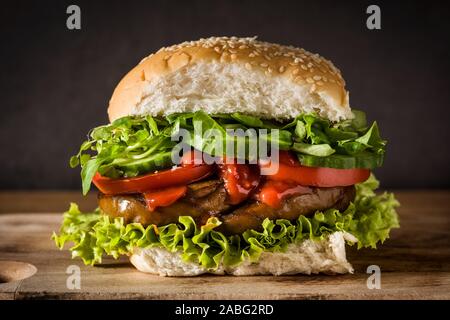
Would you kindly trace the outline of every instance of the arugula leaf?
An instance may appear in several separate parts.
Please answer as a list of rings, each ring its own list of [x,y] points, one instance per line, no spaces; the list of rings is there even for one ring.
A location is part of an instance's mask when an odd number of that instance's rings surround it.
[[[359,110],[353,109],[352,112],[354,116],[354,117],[351,122],[351,125],[355,130],[359,130],[365,128],[367,125],[366,114],[363,112]]]
[[[95,158],[88,160],[87,162],[83,167],[81,171],[82,183],[82,189],[83,195],[87,194],[90,188],[91,182],[95,174],[98,170],[100,166],[105,160]]]
[[[325,128],[325,133],[331,142],[337,142],[341,140],[346,140],[355,139],[359,136],[357,132],[347,131],[342,130],[334,127],[327,127],[329,128]]]
[[[314,145],[302,143],[294,143],[292,149],[300,153],[312,155],[322,157],[328,156],[334,153],[336,151],[328,144],[320,144]]]
[[[376,122],[374,122],[370,128],[369,128],[365,134],[354,140],[371,148],[376,152],[379,153],[384,151],[384,146],[386,145],[386,141],[381,139],[379,132],[378,126]]]
[[[239,113],[234,113],[230,116],[235,120],[236,120],[241,123],[248,127],[259,128],[265,128],[264,124],[262,120],[256,117],[248,115],[244,115]]]
[[[152,116],[147,116],[146,119],[149,125],[150,130],[151,128],[151,133],[155,135],[159,135],[159,131],[157,122],[156,122]]]
[[[297,138],[301,141],[306,137],[307,133],[305,125],[303,121],[297,121],[297,123],[295,129],[295,134]]]

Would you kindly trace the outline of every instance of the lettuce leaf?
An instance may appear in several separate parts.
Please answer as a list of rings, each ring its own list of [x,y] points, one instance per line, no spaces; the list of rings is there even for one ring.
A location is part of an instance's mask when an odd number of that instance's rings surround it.
[[[245,260],[257,261],[262,252],[268,251],[272,252],[285,250],[288,245],[309,239],[320,240],[337,231],[349,232],[358,239],[358,248],[368,247],[376,248],[377,243],[383,242],[388,238],[390,229],[400,227],[395,209],[399,204],[395,199],[393,194],[387,193],[376,195],[374,191],[378,186],[378,182],[373,175],[366,182],[356,185],[357,193],[355,201],[344,211],[329,209],[323,212],[318,211],[311,216],[301,216],[295,221],[281,219],[274,221],[265,218],[262,224],[262,231],[248,230],[241,235],[226,236],[215,229],[222,223],[218,218],[210,218],[205,225],[198,227],[190,216],[181,216],[178,222],[159,227],[152,225],[145,227],[138,223],[125,224],[123,218],[112,218],[101,214],[99,208],[91,213],[82,213],[76,204],[72,203],[68,211],[64,213],[64,218],[59,234],[53,233],[52,238],[61,250],[66,243],[73,243],[71,249],[73,258],[80,257],[88,266],[101,262],[104,254],[117,258],[121,255],[130,255],[135,247],[146,248],[161,247],[173,252],[180,251],[184,260],[197,263],[206,268],[215,269],[221,262],[228,266],[238,265]]]

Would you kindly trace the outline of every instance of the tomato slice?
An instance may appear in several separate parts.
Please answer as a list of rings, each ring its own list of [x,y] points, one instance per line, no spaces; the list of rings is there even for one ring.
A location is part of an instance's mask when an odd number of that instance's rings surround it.
[[[265,176],[268,180],[277,181],[282,181],[295,183],[306,186],[326,187],[347,186],[362,182],[368,179],[370,175],[370,170],[357,168],[353,169],[340,169],[321,167],[311,167],[303,166],[297,161],[292,165],[292,158],[280,152],[280,159],[278,172],[272,175]],[[261,166],[270,165],[270,164],[261,164]]]
[[[200,180],[208,176],[213,173],[214,167],[210,165],[202,165],[198,166],[175,167],[175,168],[131,178],[125,178],[113,179],[102,176],[97,172],[92,181],[101,192],[108,195],[130,193],[143,193],[150,190],[156,190],[174,186],[186,185],[192,182]]]
[[[149,211],[154,211],[158,207],[168,206],[172,204],[185,195],[187,191],[187,186],[183,185],[184,186],[178,186],[166,188],[161,190],[155,191],[146,192],[143,194],[146,201],[147,207]]]
[[[194,149],[182,156],[181,161],[181,166],[185,166],[183,167],[189,166],[193,167],[192,166],[205,164],[204,160],[203,159],[203,154],[202,152],[195,149]]]
[[[253,165],[239,164],[233,163],[231,164],[225,164],[219,165],[220,171],[220,175],[224,182],[224,185],[230,199],[230,204],[237,204],[245,200],[249,195],[252,190],[258,186],[260,177],[259,170],[257,166]]]

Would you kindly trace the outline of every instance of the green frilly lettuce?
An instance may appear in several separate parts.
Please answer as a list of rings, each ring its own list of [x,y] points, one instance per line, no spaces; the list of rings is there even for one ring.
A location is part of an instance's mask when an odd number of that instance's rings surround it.
[[[248,230],[241,235],[227,236],[215,230],[222,222],[216,218],[210,218],[205,225],[198,227],[190,216],[180,216],[179,222],[159,227],[152,225],[145,227],[138,223],[125,224],[122,218],[113,219],[101,213],[99,209],[91,213],[81,213],[76,204],[72,203],[69,210],[65,212],[63,222],[58,235],[54,233],[52,237],[61,250],[67,242],[75,244],[70,248],[73,258],[79,257],[87,264],[91,265],[102,262],[102,256],[106,254],[117,258],[121,255],[130,255],[135,247],[146,248],[161,247],[173,252],[180,251],[184,260],[197,263],[206,268],[215,269],[221,263],[227,266],[237,265],[246,260],[257,261],[263,251],[284,251],[288,244],[300,242],[307,239],[320,240],[337,231],[346,231],[358,239],[358,248],[367,247],[376,248],[376,244],[387,240],[391,228],[399,227],[398,218],[395,209],[399,204],[391,193],[377,195],[373,192],[378,186],[378,182],[372,175],[366,182],[356,185],[357,193],[355,200],[346,210],[341,212],[335,209],[329,209],[323,212],[318,211],[310,216],[300,216],[296,221],[280,220],[272,221],[268,219],[264,220],[261,231]]]

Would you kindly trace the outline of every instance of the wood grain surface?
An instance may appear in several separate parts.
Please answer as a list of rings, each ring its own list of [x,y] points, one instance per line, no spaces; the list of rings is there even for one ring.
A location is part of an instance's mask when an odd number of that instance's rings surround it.
[[[51,213],[65,210],[69,201],[80,201],[80,194],[71,192],[0,192],[0,299],[31,299],[36,298],[53,299],[450,299],[450,191],[417,191],[400,191],[396,194],[402,205],[400,209],[401,228],[393,231],[390,239],[376,250],[367,249],[357,250],[353,247],[348,249],[348,258],[355,268],[355,274],[334,276],[320,275],[238,277],[228,276],[207,276],[183,278],[167,278],[140,273],[131,266],[126,259],[106,259],[104,265],[93,267],[85,267],[80,260],[71,260],[69,251],[58,251],[50,238],[52,231],[59,228],[61,214]],[[381,269],[381,289],[368,289],[366,283],[369,275],[365,272],[369,265],[378,265]],[[81,289],[67,289],[67,268],[71,265],[78,265],[81,271]],[[20,266],[34,270],[30,265],[37,267],[37,272],[22,280],[11,280],[11,277],[26,277],[28,271],[17,270]],[[84,210],[95,205],[95,195],[81,200]],[[25,262],[19,265],[10,261]]]

